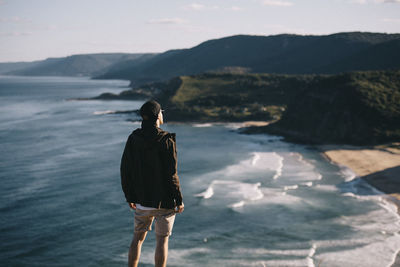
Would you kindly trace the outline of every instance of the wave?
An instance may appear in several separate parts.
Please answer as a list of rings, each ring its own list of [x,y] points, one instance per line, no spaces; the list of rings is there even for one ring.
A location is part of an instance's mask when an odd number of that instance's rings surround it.
[[[283,157],[279,156],[276,152],[272,152],[278,157],[278,168],[276,169],[276,173],[273,177],[273,179],[277,179],[278,178],[282,175],[283,163]]]
[[[112,114],[116,114],[116,111],[111,110],[107,110],[105,111],[94,111],[93,114],[95,115],[99,115]]]
[[[255,201],[263,198],[264,196],[260,189],[261,183],[254,183],[256,184],[233,181],[221,180],[214,180],[204,192],[195,195],[196,197],[200,197],[204,199],[208,199],[215,198],[219,202],[225,202],[228,207],[236,208],[244,206],[247,202],[251,201]]]
[[[207,127],[211,127],[215,125],[211,123],[195,123],[197,124],[192,124],[192,127],[202,128]]]
[[[218,198],[220,203],[230,208],[239,208],[255,200],[261,200],[268,194],[268,203],[279,203],[284,197],[290,202],[298,202],[299,198],[287,196],[287,192],[291,190],[296,190],[300,188],[305,188],[314,186],[313,181],[322,179],[322,175],[315,171],[315,166],[307,162],[298,154],[289,153],[280,155],[276,152],[251,152],[249,158],[241,161],[236,164],[230,165],[220,170],[201,175],[192,180],[193,183],[199,183],[193,187],[198,186],[208,180],[210,185],[202,191],[194,196],[207,200],[214,198]],[[284,179],[277,179],[283,176],[284,169],[286,168],[285,161],[287,158],[289,170],[285,172]],[[266,184],[271,184],[272,188],[268,188]]]
[[[282,175],[283,163],[283,157],[279,156],[276,152],[252,152],[250,158],[242,161],[237,164],[228,166],[222,171],[226,176],[230,177],[235,176],[239,176],[246,177],[250,173],[267,173],[271,171],[276,172],[272,179],[276,179]]]
[[[346,166],[342,165],[337,165],[340,169],[340,174],[345,180],[347,182],[351,181],[358,177],[356,173],[354,173],[351,169]]]
[[[245,255],[251,255],[251,257],[260,258],[271,258],[266,260],[262,261],[262,265],[257,266],[300,266],[315,267],[314,261],[314,257],[317,249],[317,244],[313,243],[310,248],[286,249],[276,249],[254,248],[236,248],[232,250],[232,254]],[[283,256],[287,258],[293,258],[290,260],[286,260],[278,259]],[[301,246],[309,246],[307,243]]]
[[[299,186],[300,185],[294,185],[290,186],[284,186],[284,191],[297,189]]]
[[[117,114],[129,114],[133,113],[137,114],[137,110],[107,110],[103,111],[94,111],[93,114],[96,115],[100,115]]]

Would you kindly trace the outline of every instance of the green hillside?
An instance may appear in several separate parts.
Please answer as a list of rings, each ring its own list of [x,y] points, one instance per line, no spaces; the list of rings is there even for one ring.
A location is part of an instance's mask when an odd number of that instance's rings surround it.
[[[181,84],[175,91],[171,90],[167,93],[155,95],[168,109],[166,112],[166,117],[172,120],[221,121],[270,120],[276,120],[280,118],[287,105],[288,100],[294,98],[297,91],[305,87],[313,78],[313,76],[300,76],[257,74],[204,74],[193,76],[180,76]]]
[[[356,72],[333,75],[288,75],[266,74],[221,74],[213,73],[175,78],[165,83],[153,83],[124,92],[119,95],[105,94],[96,99],[122,99],[153,98],[161,102],[165,110],[166,121],[214,122],[223,121],[227,122],[252,120],[271,121],[270,125],[263,127],[250,128],[245,132],[252,133],[270,133],[284,136],[289,139],[296,141],[311,143],[375,144],[400,140],[400,71],[372,71],[368,72]]]
[[[374,72],[363,72],[349,73],[321,78],[316,78],[306,89],[301,91],[294,101],[290,102],[281,120],[263,129],[268,132],[278,134],[294,140],[319,143],[375,144],[400,140],[400,71],[378,71]]]

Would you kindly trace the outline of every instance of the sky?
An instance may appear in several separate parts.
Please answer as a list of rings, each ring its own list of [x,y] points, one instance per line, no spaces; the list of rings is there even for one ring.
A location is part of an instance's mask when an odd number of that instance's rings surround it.
[[[133,53],[162,52],[172,49],[189,48],[207,40],[240,34],[261,35],[271,35],[285,33],[308,35],[322,35],[340,32],[357,31],[400,33],[400,0],[207,0],[203,1],[179,0],[0,0],[0,62],[11,62],[40,60],[51,57],[62,57],[75,54],[121,52]]]

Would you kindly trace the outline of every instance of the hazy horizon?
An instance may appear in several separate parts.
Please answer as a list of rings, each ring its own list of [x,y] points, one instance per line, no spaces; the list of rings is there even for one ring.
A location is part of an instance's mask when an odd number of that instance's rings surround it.
[[[398,33],[400,28],[400,0],[345,0],[323,1],[311,0],[306,2],[298,0],[254,0],[186,1],[182,0],[152,1],[120,0],[116,3],[105,0],[89,0],[82,2],[76,0],[64,1],[39,0],[35,1],[21,0],[0,0],[0,62],[13,62],[42,60],[47,58],[62,57],[78,54],[107,53],[158,53],[173,49],[190,48],[208,40],[241,34],[266,36],[279,34],[324,35],[342,32],[351,32],[358,31],[365,32]]]

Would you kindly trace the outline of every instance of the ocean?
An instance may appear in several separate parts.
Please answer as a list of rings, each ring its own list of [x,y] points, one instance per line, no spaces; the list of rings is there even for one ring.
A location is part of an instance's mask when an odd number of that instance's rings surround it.
[[[168,124],[168,107],[164,107],[166,123],[161,128],[177,134],[178,158],[178,169],[184,197],[185,211],[177,216],[170,240],[168,266],[341,266],[391,266],[400,247],[400,219],[394,206],[386,201],[378,191],[354,176],[351,170],[329,163],[315,147],[288,143],[278,136],[238,134],[238,124]],[[133,232],[133,214],[124,199],[120,184],[119,169],[122,152],[128,135],[140,125],[136,114],[115,114],[114,111],[139,109],[143,101],[78,101],[71,98],[96,96],[104,92],[119,92],[127,89],[128,81],[105,81],[80,78],[0,76],[0,266],[126,266],[128,251]],[[140,266],[152,266],[155,243],[154,233],[150,233],[143,246]]]

